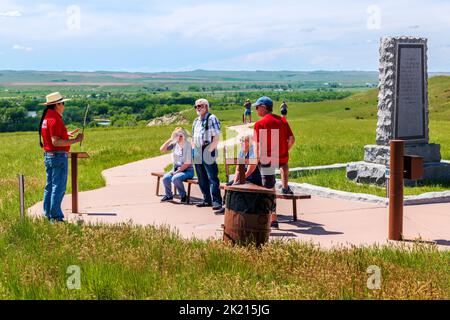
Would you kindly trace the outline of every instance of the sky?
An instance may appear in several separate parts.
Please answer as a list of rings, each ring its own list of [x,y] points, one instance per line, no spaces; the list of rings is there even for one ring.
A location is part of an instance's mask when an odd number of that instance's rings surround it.
[[[65,1],[0,0],[0,70],[96,71],[101,70],[139,72],[186,71],[199,69],[214,70],[284,70],[301,71],[324,70],[348,70],[377,71],[378,67],[380,37],[409,35],[429,38],[429,72],[450,72],[450,0],[442,0],[385,0],[298,1],[284,0],[215,0],[121,1],[117,0]]]

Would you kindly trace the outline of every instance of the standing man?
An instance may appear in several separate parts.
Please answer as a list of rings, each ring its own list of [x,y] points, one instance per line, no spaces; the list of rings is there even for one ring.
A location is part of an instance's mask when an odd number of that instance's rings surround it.
[[[198,117],[194,120],[192,128],[192,142],[194,157],[194,162],[200,188],[203,195],[203,202],[196,205],[199,207],[212,207],[216,212],[222,208],[222,199],[220,191],[220,182],[218,176],[218,167],[216,162],[217,154],[217,148],[221,134],[220,123],[216,116],[209,112],[209,102],[205,99],[200,99],[195,102],[195,107]]]
[[[287,102],[283,100],[283,102],[281,106],[280,107],[280,112],[283,118],[286,118],[287,117],[288,109],[287,111],[288,107]]]
[[[244,111],[244,119],[243,123],[245,124],[247,123],[247,119],[249,119],[249,123],[251,123],[252,122],[251,117],[251,103],[249,99],[247,99],[244,105],[245,110]]]
[[[254,130],[254,137],[256,156],[260,164],[260,168],[263,186],[270,189],[274,188],[276,183],[275,174],[275,169],[280,168],[282,181],[282,194],[293,194],[288,184],[289,169],[288,165],[289,157],[289,151],[295,143],[295,138],[291,129],[285,118],[273,114],[273,101],[266,96],[259,98],[254,105],[258,114],[261,119],[255,123]],[[277,215],[273,213],[272,220],[272,227],[278,228]]]
[[[65,102],[69,99],[64,99],[59,92],[55,92],[46,96],[45,110],[40,121],[39,130],[39,139],[40,145],[44,150],[46,174],[46,182],[44,194],[44,210],[45,216],[51,221],[64,222],[64,215],[61,209],[61,204],[66,190],[68,171],[68,154],[71,145],[83,141],[83,134],[79,134],[75,139],[69,139],[69,136],[74,136],[79,130],[77,129],[72,132],[68,133],[62,118],[65,106]]]

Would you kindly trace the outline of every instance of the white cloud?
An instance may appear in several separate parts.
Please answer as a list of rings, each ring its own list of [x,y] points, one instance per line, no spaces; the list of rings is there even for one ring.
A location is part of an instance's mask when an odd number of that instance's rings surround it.
[[[0,17],[20,17],[24,14],[21,11],[15,10],[14,11],[0,12]]]
[[[18,50],[23,51],[30,52],[34,49],[30,47],[26,47],[21,45],[16,44],[14,45],[13,45],[12,49],[14,50]]]

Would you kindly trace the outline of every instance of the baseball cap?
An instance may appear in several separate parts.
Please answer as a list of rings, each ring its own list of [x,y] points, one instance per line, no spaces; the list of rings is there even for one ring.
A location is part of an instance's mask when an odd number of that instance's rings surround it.
[[[254,104],[251,105],[254,107],[261,105],[265,105],[269,107],[273,107],[273,102],[269,97],[263,96],[264,97],[260,97]]]

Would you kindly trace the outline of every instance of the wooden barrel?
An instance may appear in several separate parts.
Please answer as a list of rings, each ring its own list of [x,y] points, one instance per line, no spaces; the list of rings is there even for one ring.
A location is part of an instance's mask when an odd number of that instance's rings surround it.
[[[223,240],[234,244],[247,245],[254,244],[259,247],[269,240],[271,219],[271,215],[275,210],[275,194],[273,190],[264,188],[248,183],[243,185],[235,185],[224,188],[227,190]]]

